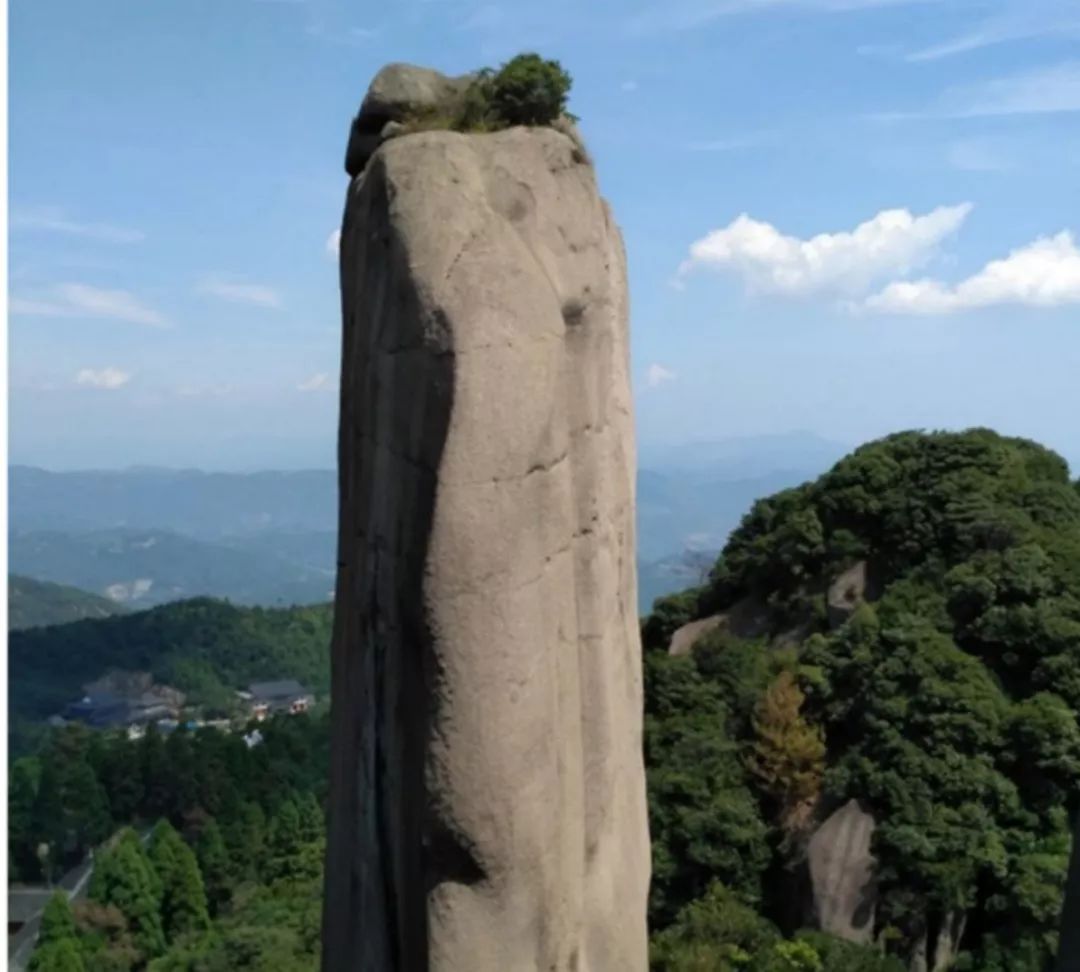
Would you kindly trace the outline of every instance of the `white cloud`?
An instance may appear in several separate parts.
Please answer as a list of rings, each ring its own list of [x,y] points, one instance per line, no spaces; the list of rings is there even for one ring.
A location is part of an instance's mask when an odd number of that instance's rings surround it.
[[[943,0],[665,0],[646,5],[627,21],[626,28],[630,33],[639,34],[650,33],[660,30],[678,31],[698,28],[718,19],[729,16],[796,9],[830,14],[873,8],[939,2]]]
[[[973,117],[1072,112],[1080,111],[1080,61],[1074,61],[973,85],[957,87],[946,93],[942,103],[946,113],[956,117]]]
[[[296,386],[298,391],[308,392],[334,391],[337,386],[336,380],[328,373],[320,372],[312,375]]]
[[[145,235],[142,231],[103,223],[82,223],[66,218],[61,210],[54,208],[17,211],[11,215],[9,225],[11,230],[19,230],[49,232],[92,239],[112,243],[136,243],[145,239]]]
[[[341,229],[336,229],[330,233],[326,241],[325,247],[326,253],[336,259],[340,255]]]
[[[131,380],[132,374],[116,368],[107,367],[99,370],[83,369],[78,372],[75,378],[76,384],[104,390],[115,390],[127,384]]]
[[[1012,0],[1003,4],[1003,9],[990,18],[983,20],[970,31],[908,54],[905,59],[912,62],[937,60],[1013,41],[1052,36],[1077,36],[1080,32],[1080,12],[1074,0]]]
[[[241,303],[276,309],[282,307],[283,303],[280,295],[274,288],[265,285],[239,282],[213,278],[201,282],[197,289],[200,294],[235,303]]]
[[[724,229],[715,230],[690,246],[690,257],[679,269],[680,277],[698,267],[712,267],[739,275],[750,290],[795,296],[862,294],[879,279],[908,273],[930,260],[943,240],[957,231],[972,208],[969,202],[953,206],[942,206],[920,217],[905,209],[885,210],[850,231],[820,234],[806,240],[783,234],[772,225],[742,214]]]
[[[1080,112],[1080,61],[1070,61],[1047,67],[971,84],[956,85],[945,90],[935,103],[926,108],[914,111],[889,111],[872,113],[867,116],[871,121],[890,122],[935,119],[961,119]]]
[[[657,363],[649,364],[646,374],[646,382],[649,388],[654,388],[666,382],[674,380],[676,376],[674,372],[663,366]]]
[[[146,306],[130,292],[122,290],[108,290],[75,283],[66,283],[57,286],[53,293],[43,298],[31,298],[13,297],[9,303],[10,314],[18,316],[81,317],[117,320],[152,326],[166,326],[165,318],[157,311]]]
[[[1006,304],[1046,307],[1080,303],[1080,252],[1071,233],[1064,231],[1052,237],[1044,237],[1013,251],[1005,258],[992,261],[976,274],[954,285],[931,279],[893,282],[861,305],[867,310],[896,314],[942,314]]]

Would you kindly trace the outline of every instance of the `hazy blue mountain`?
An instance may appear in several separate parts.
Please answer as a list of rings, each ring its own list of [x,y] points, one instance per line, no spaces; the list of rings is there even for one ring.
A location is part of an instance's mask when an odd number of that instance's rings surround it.
[[[37,580],[17,575],[10,575],[8,579],[8,630],[17,630],[62,624],[85,619],[103,618],[126,612],[123,606],[106,598],[71,587]]]
[[[36,578],[75,586],[143,607],[198,595],[226,597],[239,603],[263,604],[316,602],[327,598],[333,585],[336,550],[337,475],[332,471],[221,473],[153,468],[59,473],[17,465],[10,469],[11,569]],[[717,551],[755,499],[818,476],[846,451],[846,447],[805,432],[785,435],[733,438],[642,449],[638,485],[639,608],[645,613],[656,596],[687,586]]]
[[[697,440],[665,445],[642,446],[639,450],[639,467],[672,473],[678,472],[729,481],[756,478],[780,471],[824,470],[850,452],[850,445],[829,440],[809,432],[795,432],[754,436],[737,436],[708,440]]]
[[[318,470],[294,472],[208,473],[195,470],[144,468],[110,471],[52,472],[25,466],[12,466],[9,472],[10,524],[19,531],[41,530],[79,532],[118,528],[166,530],[206,539],[274,531],[331,531],[336,529],[337,478],[334,471]]]
[[[276,543],[269,537],[211,542],[163,530],[112,529],[77,533],[58,531],[32,531],[10,535],[9,562],[12,570],[39,579],[74,586],[129,606],[145,607],[205,594],[225,598],[240,604],[285,605],[314,603],[330,599],[334,585],[333,550],[317,564],[309,554],[293,558],[287,540]]]

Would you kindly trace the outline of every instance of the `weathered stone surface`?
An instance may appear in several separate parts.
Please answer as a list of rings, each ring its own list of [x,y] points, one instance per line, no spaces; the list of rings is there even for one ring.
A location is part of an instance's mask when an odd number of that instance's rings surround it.
[[[718,614],[690,622],[680,627],[673,633],[668,650],[670,655],[677,656],[689,654],[695,643],[707,634],[726,624],[727,619],[725,614]]]
[[[383,136],[379,133],[365,131],[358,116],[352,124],[346,150],[345,167],[347,173],[353,177],[358,176],[383,140]]]
[[[370,86],[358,113],[352,122],[344,166],[351,177],[359,175],[380,144],[387,139],[402,134],[405,122],[433,115],[453,115],[474,76],[449,77],[431,69],[402,63],[386,65],[377,73]]]
[[[453,103],[459,98],[471,79],[471,75],[458,78],[449,77],[433,69],[402,63],[385,65],[373,79],[361,106],[360,116],[390,120],[401,120],[409,116],[438,110]]]
[[[875,824],[873,816],[860,808],[858,801],[850,800],[827,818],[810,839],[807,850],[807,861],[811,883],[814,919],[821,930],[853,942],[866,943],[872,939],[876,903],[875,862],[870,850]]]
[[[324,972],[527,972],[643,972],[647,966],[646,903],[650,859],[641,746],[642,692],[634,552],[634,448],[629,375],[625,262],[621,239],[589,166],[575,162],[573,142],[552,129],[513,129],[483,136],[430,131],[385,141],[350,187],[341,240],[344,333],[340,444],[340,544],[333,659],[333,746],[323,963]]]
[[[740,600],[728,610],[684,625],[673,633],[668,650],[670,655],[681,655],[689,653],[696,642],[713,631],[722,630],[738,638],[752,639],[761,637],[768,633],[770,622],[769,612],[762,603],[751,595]]]
[[[854,612],[857,607],[867,598],[868,584],[868,567],[866,561],[859,561],[839,575],[830,586],[827,593],[827,613],[830,626],[834,628],[841,626]]]

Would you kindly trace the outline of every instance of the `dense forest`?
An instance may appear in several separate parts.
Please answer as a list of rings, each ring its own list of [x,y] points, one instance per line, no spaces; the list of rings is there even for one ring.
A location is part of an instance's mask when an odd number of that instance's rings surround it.
[[[663,970],[906,969],[1039,972],[1051,968],[1080,767],[1080,495],[1060,457],[1033,443],[976,430],[961,434],[902,433],[861,447],[818,480],[758,501],[733,534],[703,587],[660,600],[644,623],[647,708],[646,750],[654,856],[651,908],[655,967]],[[869,944],[846,947],[799,929],[809,922],[805,872],[808,841],[829,813],[851,799],[874,818],[875,909]],[[688,621],[707,618],[713,628],[677,658],[668,651],[671,634]],[[858,579],[838,593],[838,577]]]
[[[70,903],[61,893],[48,905],[31,965],[32,972],[226,972],[236,969],[282,972],[317,968],[325,837],[323,803],[328,772],[328,718],[299,716],[278,718],[260,726],[261,742],[250,747],[242,736],[206,729],[193,734],[180,729],[164,737],[152,730],[140,740],[71,727],[53,733],[44,751],[13,763],[10,782],[9,868],[13,879],[41,880],[46,869],[55,877],[95,847],[95,864],[86,899]]]
[[[38,723],[59,711],[81,692],[81,686],[112,670],[151,672],[157,681],[188,692],[191,701],[209,709],[228,709],[234,690],[254,680],[297,678],[321,696],[329,689],[329,653],[332,605],[277,609],[237,607],[225,602],[200,597],[129,615],[11,633],[9,643],[10,719],[20,748],[29,723]]]
[[[658,601],[642,625],[646,692],[645,749],[653,856],[650,915],[653,969],[664,972],[1048,972],[1052,964],[1080,770],[1080,495],[1061,458],[1033,443],[978,430],[960,434],[903,433],[865,445],[815,481],[756,502],[700,587]],[[272,722],[258,747],[211,729],[131,740],[72,727],[51,733],[42,751],[12,764],[10,862],[14,875],[32,881],[108,838],[87,903],[54,906],[41,949],[40,971],[314,969],[317,954],[321,825],[328,745],[328,722],[318,717]],[[202,666],[221,687],[279,666],[325,687],[329,610],[247,611],[199,600],[134,616],[21,634],[12,643],[13,680],[36,688],[22,711],[42,713],[71,686],[109,667],[145,667],[181,686],[199,685],[184,666]],[[836,809],[854,804],[873,822],[873,902],[861,944],[817,931],[807,849]],[[699,638],[671,653],[673,633],[692,621],[703,622]]]

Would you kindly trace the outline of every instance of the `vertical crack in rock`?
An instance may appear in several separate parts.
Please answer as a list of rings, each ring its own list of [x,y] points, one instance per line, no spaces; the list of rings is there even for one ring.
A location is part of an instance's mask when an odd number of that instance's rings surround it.
[[[459,82],[397,64],[379,74],[352,129],[349,187],[340,248],[343,332],[339,457],[340,521],[333,659],[332,769],[323,932],[323,972],[640,972],[647,968],[646,907],[650,862],[641,742],[642,693],[634,553],[634,449],[629,375],[625,262],[622,243],[575,136],[540,127],[469,136],[440,130],[402,135],[400,124],[410,107],[459,92]]]

